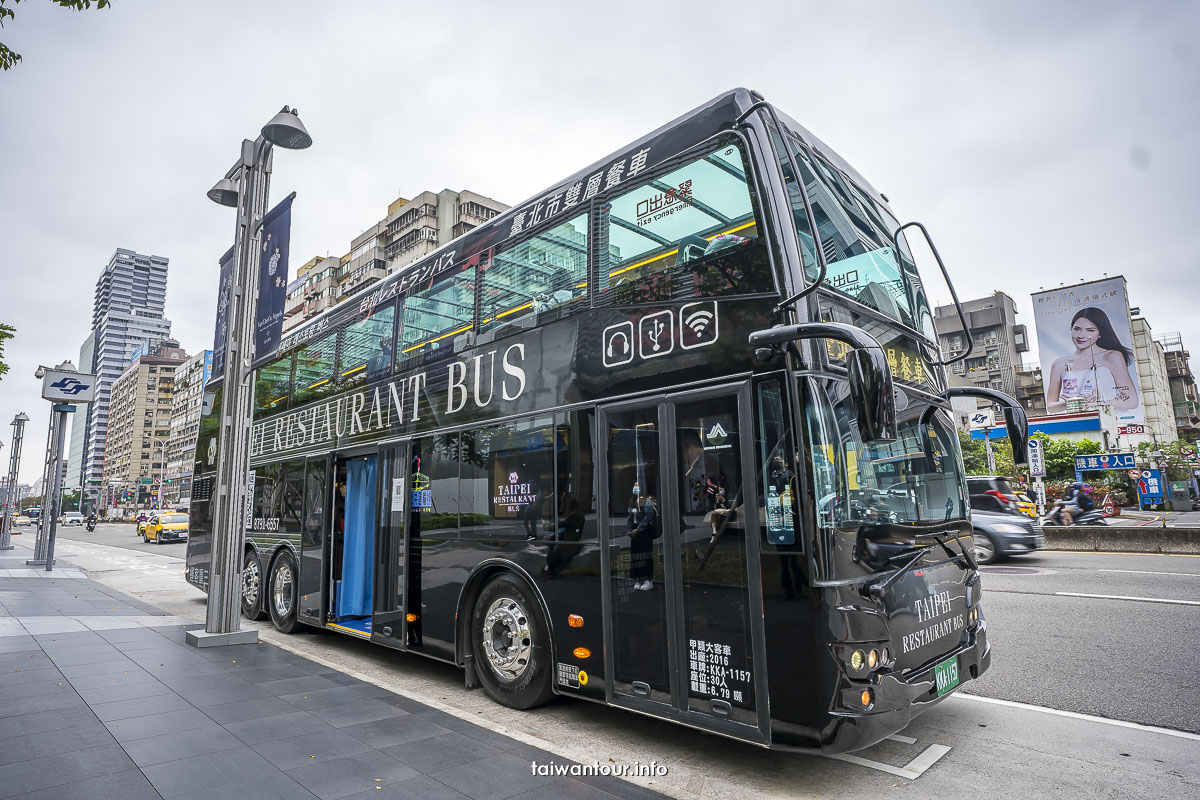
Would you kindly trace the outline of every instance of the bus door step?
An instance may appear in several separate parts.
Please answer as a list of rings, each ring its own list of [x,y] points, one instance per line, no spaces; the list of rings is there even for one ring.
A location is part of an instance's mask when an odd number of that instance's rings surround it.
[[[710,702],[710,710],[713,715],[725,718],[731,717],[732,712],[732,708],[730,703],[726,701],[713,698]]]
[[[651,687],[646,683],[639,681],[633,681],[631,684],[631,688],[634,694],[643,697],[649,698],[651,695]]]

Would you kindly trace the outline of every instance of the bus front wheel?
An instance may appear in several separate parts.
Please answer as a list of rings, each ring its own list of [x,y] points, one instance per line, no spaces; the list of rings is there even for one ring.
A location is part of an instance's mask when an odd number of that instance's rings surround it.
[[[474,605],[472,617],[472,645],[476,673],[486,693],[497,702],[513,709],[527,709],[546,703],[552,696],[552,671],[548,625],[541,614],[535,598],[523,582],[510,574],[502,574],[488,582],[479,595]]]
[[[282,633],[294,633],[299,625],[297,618],[297,573],[294,560],[288,551],[284,549],[272,563],[266,600],[274,627]]]

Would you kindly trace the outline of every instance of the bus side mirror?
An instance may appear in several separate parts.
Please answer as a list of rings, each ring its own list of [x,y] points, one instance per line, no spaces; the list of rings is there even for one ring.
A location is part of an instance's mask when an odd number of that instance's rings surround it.
[[[890,441],[896,438],[895,426],[896,418],[894,391],[889,366],[883,350],[878,348],[849,349],[846,356],[851,397],[855,407],[860,435],[864,442],[885,440]]]
[[[1020,466],[1028,465],[1028,452],[1027,448],[1029,436],[1028,431],[1028,420],[1023,408],[1018,405],[1004,407],[1004,413],[1008,435],[1012,446],[1014,464]]]

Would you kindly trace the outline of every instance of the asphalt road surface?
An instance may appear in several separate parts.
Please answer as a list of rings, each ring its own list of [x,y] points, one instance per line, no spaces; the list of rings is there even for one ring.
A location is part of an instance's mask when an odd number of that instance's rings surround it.
[[[1200,650],[1200,557],[1094,553],[1042,552],[984,567],[983,605],[994,654],[991,669],[967,690],[973,693],[1129,721],[1196,732],[1200,730],[1200,707],[1189,699],[1200,695],[1196,655]]]
[[[158,552],[183,558],[186,551],[186,541],[159,544],[154,542],[143,543],[141,537],[136,535],[137,526],[133,523],[98,524],[95,531],[89,533],[85,527],[57,527],[56,540],[66,539],[74,541],[94,543],[148,552]],[[32,540],[35,533],[33,527],[26,530]]]

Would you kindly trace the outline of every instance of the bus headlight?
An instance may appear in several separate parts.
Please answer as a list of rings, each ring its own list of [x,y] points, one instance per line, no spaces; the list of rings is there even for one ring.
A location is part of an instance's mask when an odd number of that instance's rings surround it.
[[[868,653],[867,660],[868,669],[874,670],[879,663],[879,652],[873,649]]]
[[[856,650],[851,654],[850,661],[850,665],[853,670],[857,671],[861,669],[864,661],[864,653],[860,650]]]

